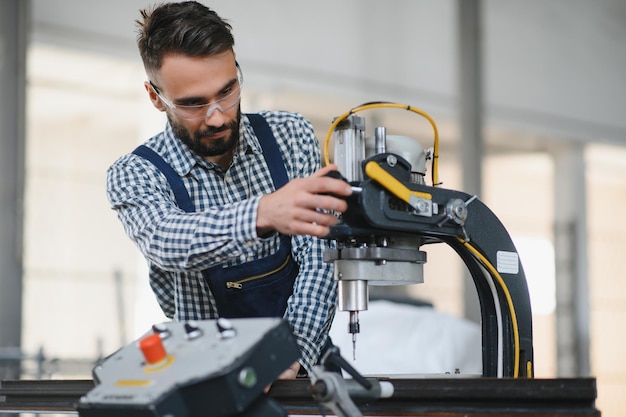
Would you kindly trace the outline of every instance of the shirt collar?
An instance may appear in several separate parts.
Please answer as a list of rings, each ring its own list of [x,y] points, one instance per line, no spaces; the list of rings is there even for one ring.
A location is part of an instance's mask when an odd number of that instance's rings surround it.
[[[246,114],[242,113],[241,117],[240,132],[240,137],[243,137],[244,139],[241,143],[242,146],[239,150],[245,153],[262,154],[262,149],[259,141],[255,134],[251,124]]]

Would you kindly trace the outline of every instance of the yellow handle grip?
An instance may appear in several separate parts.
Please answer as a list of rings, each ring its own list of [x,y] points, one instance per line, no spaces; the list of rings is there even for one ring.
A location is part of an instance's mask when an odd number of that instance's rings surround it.
[[[398,180],[373,161],[371,161],[366,164],[365,171],[368,176],[377,182],[394,195],[410,205],[411,201],[411,195],[420,198],[432,200],[432,194],[420,192],[410,190]]]

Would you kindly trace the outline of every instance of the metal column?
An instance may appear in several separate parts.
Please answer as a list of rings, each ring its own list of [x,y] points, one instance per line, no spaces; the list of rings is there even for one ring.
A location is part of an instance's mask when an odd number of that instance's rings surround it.
[[[25,72],[28,17],[30,1],[17,0],[1,0],[0,5],[0,352],[11,347],[14,351],[21,346],[22,309],[22,258],[25,130]],[[0,378],[19,378],[19,364],[15,362],[4,362],[0,360]]]
[[[589,292],[588,273],[586,181],[585,176],[584,144],[572,143],[557,147],[553,154],[554,164],[554,197],[555,201],[554,226],[556,289],[557,370],[558,375],[564,377],[584,377],[590,375]]]
[[[483,111],[481,33],[481,0],[459,0],[457,3],[458,9],[458,82],[462,172],[463,179],[462,186],[463,191],[480,197],[482,189],[482,172],[481,168],[483,151],[482,126]],[[464,311],[465,317],[478,323],[481,316],[475,286],[471,280],[470,274],[466,272],[464,284]]]

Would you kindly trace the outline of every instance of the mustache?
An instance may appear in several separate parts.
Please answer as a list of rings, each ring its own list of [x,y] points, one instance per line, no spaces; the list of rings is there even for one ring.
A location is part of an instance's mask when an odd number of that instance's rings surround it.
[[[226,124],[219,127],[214,127],[210,126],[205,129],[206,130],[198,131],[195,136],[198,139],[210,136],[226,131],[231,128],[232,128],[232,124]]]

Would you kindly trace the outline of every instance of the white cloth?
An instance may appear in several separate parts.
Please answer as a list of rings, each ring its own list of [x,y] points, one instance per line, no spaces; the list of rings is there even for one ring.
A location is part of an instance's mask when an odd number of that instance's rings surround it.
[[[457,369],[462,374],[482,374],[482,347],[480,326],[473,322],[444,313],[438,312],[430,307],[418,307],[410,305],[381,300],[369,302],[368,310],[359,312],[360,332],[357,336],[356,349],[356,361],[352,358],[352,338],[348,331],[348,313],[337,311],[330,333],[334,344],[340,349],[341,356],[360,373],[364,375],[403,375],[412,376],[426,374],[430,377],[434,374],[454,374]]]

